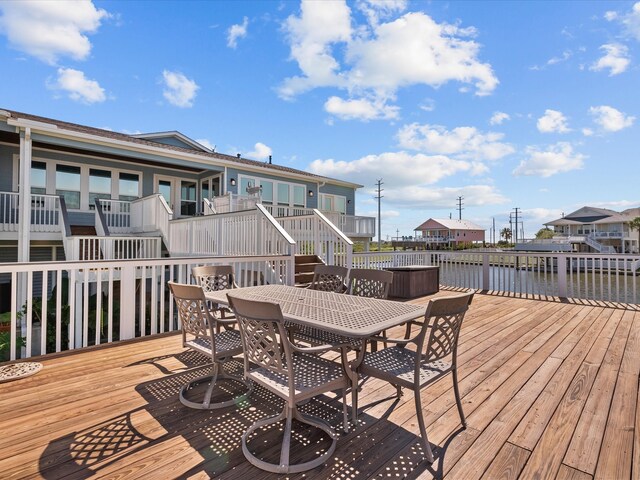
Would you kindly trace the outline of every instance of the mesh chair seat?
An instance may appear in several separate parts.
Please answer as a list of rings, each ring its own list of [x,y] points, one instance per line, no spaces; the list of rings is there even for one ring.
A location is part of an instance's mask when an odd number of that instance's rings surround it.
[[[241,354],[242,352],[242,344],[240,334],[240,332],[236,330],[226,330],[214,335],[215,347],[216,354],[222,357],[229,357]],[[197,337],[196,338],[186,341],[185,346],[192,349],[207,355],[211,355],[212,350],[210,337]]]
[[[386,376],[394,382],[406,387],[410,388],[415,385],[415,352],[405,348],[394,346],[375,352],[367,353],[360,370],[362,374],[378,377]],[[429,362],[421,361],[420,368],[420,376],[418,384],[421,387],[440,377],[451,370],[451,363],[441,360]]]
[[[293,379],[295,402],[312,395],[317,395],[318,388],[323,388],[327,391],[349,387],[349,380],[345,373],[342,365],[316,355],[300,353],[292,356],[293,366]],[[281,374],[265,368],[258,368],[249,372],[248,377],[286,400],[289,396],[289,381],[286,374]]]

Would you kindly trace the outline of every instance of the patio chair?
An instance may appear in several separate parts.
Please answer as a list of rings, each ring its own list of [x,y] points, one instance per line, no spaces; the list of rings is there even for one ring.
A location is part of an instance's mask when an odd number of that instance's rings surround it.
[[[315,265],[313,278],[311,283],[308,288],[321,291],[340,293],[346,293],[347,289],[349,268],[335,265],[321,265]]]
[[[314,290],[338,293],[347,293],[348,275],[349,269],[345,267],[330,265],[316,265],[314,269],[314,275],[311,283],[307,288]],[[351,339],[336,334],[311,327],[295,325],[287,325],[291,334],[289,338],[293,341],[300,341],[314,345],[332,344],[336,348],[343,346],[356,346],[360,342],[355,342]]]
[[[430,300],[420,331],[413,339],[386,339],[386,341],[397,345],[379,351],[368,353],[364,352],[364,358],[358,369],[359,374],[382,379],[396,386],[399,394],[401,394],[400,386],[414,390],[416,412],[427,461],[431,463],[434,461],[433,455],[426,432],[420,393],[422,389],[449,373],[452,374],[454,393],[462,425],[466,428],[466,421],[462,407],[457,376],[457,344],[462,321],[473,297],[473,292]],[[415,344],[415,351],[406,347],[411,344]]]
[[[263,387],[284,400],[285,404],[281,413],[273,417],[259,420],[249,427],[242,437],[242,445],[243,453],[250,463],[264,470],[275,473],[296,473],[313,469],[328,460],[334,452],[337,440],[331,426],[323,420],[301,413],[297,407],[299,403],[323,393],[342,389],[343,396],[350,384],[349,378],[341,364],[323,358],[317,354],[327,351],[332,346],[324,346],[301,348],[291,343],[288,338],[280,306],[274,303],[253,301],[238,298],[228,293],[229,302],[237,318],[244,348],[244,358],[245,378]],[[292,434],[292,423],[294,419],[302,423],[318,428],[330,436],[332,442],[328,450],[312,460],[296,464],[290,464],[290,449]],[[277,423],[285,419],[284,435],[281,446],[279,463],[271,463],[256,457],[247,446],[247,440],[258,429]],[[343,419],[345,432],[348,428],[346,402],[343,402]]]
[[[393,272],[384,270],[366,269],[352,269],[350,274],[349,283],[349,294],[364,297],[382,299],[386,299],[388,295],[393,278]],[[377,342],[372,342],[372,349],[377,350]],[[382,331],[382,337],[386,337],[386,331]],[[383,340],[384,347],[387,347],[387,343]]]
[[[386,299],[393,279],[393,272],[383,270],[367,269],[351,269],[349,277],[349,287],[348,294],[353,295],[371,298]]]
[[[234,270],[231,265],[209,265],[205,266],[197,266],[192,268],[192,275],[196,283],[202,288],[205,293],[236,288],[238,288],[235,278]],[[214,304],[210,306],[213,311],[218,312],[222,320],[233,318],[229,308],[218,304]],[[219,334],[221,324],[217,322],[216,327]],[[224,324],[229,328],[232,324]]]
[[[217,319],[209,308],[201,286],[180,284],[168,282],[169,287],[174,297],[182,327],[182,334],[183,346],[195,351],[211,357],[212,363],[212,373],[195,379],[182,387],[179,396],[181,403],[191,408],[202,409],[215,409],[230,406],[247,398],[253,386],[240,378],[227,374],[222,366],[233,357],[243,352],[240,334],[237,330],[227,330],[215,334],[216,324],[229,321]],[[211,399],[217,380],[229,380],[242,383],[247,387],[247,392],[231,399],[211,404]],[[202,402],[195,402],[186,398],[185,393],[205,381],[209,383]]]

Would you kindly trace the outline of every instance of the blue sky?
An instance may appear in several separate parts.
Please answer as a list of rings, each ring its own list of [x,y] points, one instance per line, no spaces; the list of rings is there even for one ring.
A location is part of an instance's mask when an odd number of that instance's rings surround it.
[[[494,217],[498,228],[506,226],[513,207],[521,208],[526,236],[531,236],[544,223],[587,204],[620,210],[640,205],[638,148],[640,105],[640,2],[415,2],[399,0],[367,1],[216,1],[206,2],[63,2],[0,1],[0,107],[128,133],[175,130],[224,152],[263,160],[271,153],[276,163],[365,184],[357,199],[357,214],[372,215],[377,211],[372,197],[376,178],[384,179],[383,235],[407,235],[426,218],[456,216],[456,197],[464,196],[463,217],[489,228]]]

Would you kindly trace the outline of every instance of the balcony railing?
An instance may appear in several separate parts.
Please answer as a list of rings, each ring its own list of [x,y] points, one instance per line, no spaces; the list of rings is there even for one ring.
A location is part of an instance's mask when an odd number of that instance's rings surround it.
[[[332,212],[322,211],[323,215],[339,229],[348,236],[353,237],[374,237],[376,226],[374,217],[346,215],[338,212]]]
[[[55,195],[37,194],[30,194],[31,201],[30,210],[31,214],[30,230],[33,232],[60,232],[60,223],[59,197]],[[19,220],[19,193],[15,192],[0,192],[0,231],[7,232],[17,232]]]

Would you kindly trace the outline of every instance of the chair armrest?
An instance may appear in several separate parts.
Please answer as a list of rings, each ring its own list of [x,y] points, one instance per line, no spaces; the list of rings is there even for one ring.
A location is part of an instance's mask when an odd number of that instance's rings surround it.
[[[312,347],[300,347],[293,343],[289,343],[294,351],[302,353],[323,353],[339,347],[339,345],[332,345],[328,344]]]

